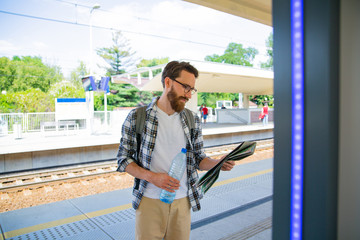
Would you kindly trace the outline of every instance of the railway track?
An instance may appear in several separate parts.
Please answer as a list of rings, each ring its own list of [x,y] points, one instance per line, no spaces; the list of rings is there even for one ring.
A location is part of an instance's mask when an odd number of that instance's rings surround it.
[[[18,191],[24,189],[32,189],[44,186],[54,185],[66,182],[70,182],[79,181],[83,179],[93,178],[101,175],[113,173],[116,171],[117,167],[116,159],[112,159],[108,161],[67,167],[60,167],[33,171],[0,176],[0,192],[9,192]],[[238,144],[232,144],[226,145],[205,148],[206,155],[210,157],[217,157],[231,152]],[[268,140],[264,140],[256,141],[257,143],[256,151],[260,151],[273,148],[273,138]]]

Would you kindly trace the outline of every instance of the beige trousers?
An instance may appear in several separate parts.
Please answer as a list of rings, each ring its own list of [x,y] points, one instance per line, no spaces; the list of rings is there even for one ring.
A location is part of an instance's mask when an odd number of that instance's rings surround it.
[[[165,203],[158,199],[154,199],[143,197],[137,210],[136,211],[136,240],[190,240],[191,220],[190,203],[188,197],[177,199],[171,204]]]

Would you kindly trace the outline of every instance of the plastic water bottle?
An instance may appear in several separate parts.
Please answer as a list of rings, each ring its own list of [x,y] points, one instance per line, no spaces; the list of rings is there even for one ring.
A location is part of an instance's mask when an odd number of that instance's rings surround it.
[[[186,168],[186,154],[187,150],[183,147],[180,152],[175,156],[172,162],[168,175],[180,181],[183,175]],[[162,190],[160,194],[160,200],[166,203],[171,204],[175,198],[176,194],[176,192],[170,192],[163,189]]]

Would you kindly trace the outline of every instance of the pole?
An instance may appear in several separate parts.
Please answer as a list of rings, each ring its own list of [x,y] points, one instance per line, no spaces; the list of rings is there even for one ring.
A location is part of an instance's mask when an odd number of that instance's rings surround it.
[[[104,91],[104,106],[105,122],[105,130],[107,131],[108,126],[108,122],[107,109],[107,93],[108,92]]]
[[[244,108],[243,99],[243,94],[241,93],[238,94],[239,98],[239,101],[238,102],[239,108]]]
[[[100,5],[99,4],[95,4],[90,11],[90,18],[89,22],[90,32],[90,42],[89,40],[90,44],[90,75],[94,74],[93,73],[93,47],[92,30],[92,13],[95,9],[99,9],[100,7]]]
[[[90,11],[89,28],[89,36],[90,58],[90,64],[89,68],[90,72],[90,76],[93,76],[93,48],[92,29],[92,13],[95,9],[99,9],[100,7],[100,5],[99,4],[95,4]],[[93,91],[90,91],[87,95],[88,107],[89,119],[88,119],[89,129],[91,133],[93,132],[93,128],[94,112],[94,95]]]
[[[89,30],[90,35],[89,42],[90,47],[89,51],[90,55],[89,58],[90,56],[90,67],[89,65],[90,76],[92,76],[93,72],[93,53],[92,55],[93,48],[92,31],[92,11],[91,9],[90,16],[90,25],[89,23],[90,32]]]

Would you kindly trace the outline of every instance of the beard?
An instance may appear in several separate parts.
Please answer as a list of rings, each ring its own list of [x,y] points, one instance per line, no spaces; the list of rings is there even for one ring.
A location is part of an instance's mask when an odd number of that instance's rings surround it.
[[[174,111],[179,113],[184,110],[185,104],[183,101],[180,100],[184,99],[187,102],[189,99],[183,96],[178,96],[174,90],[172,86],[168,94],[167,95],[168,101],[169,99],[170,104]]]

